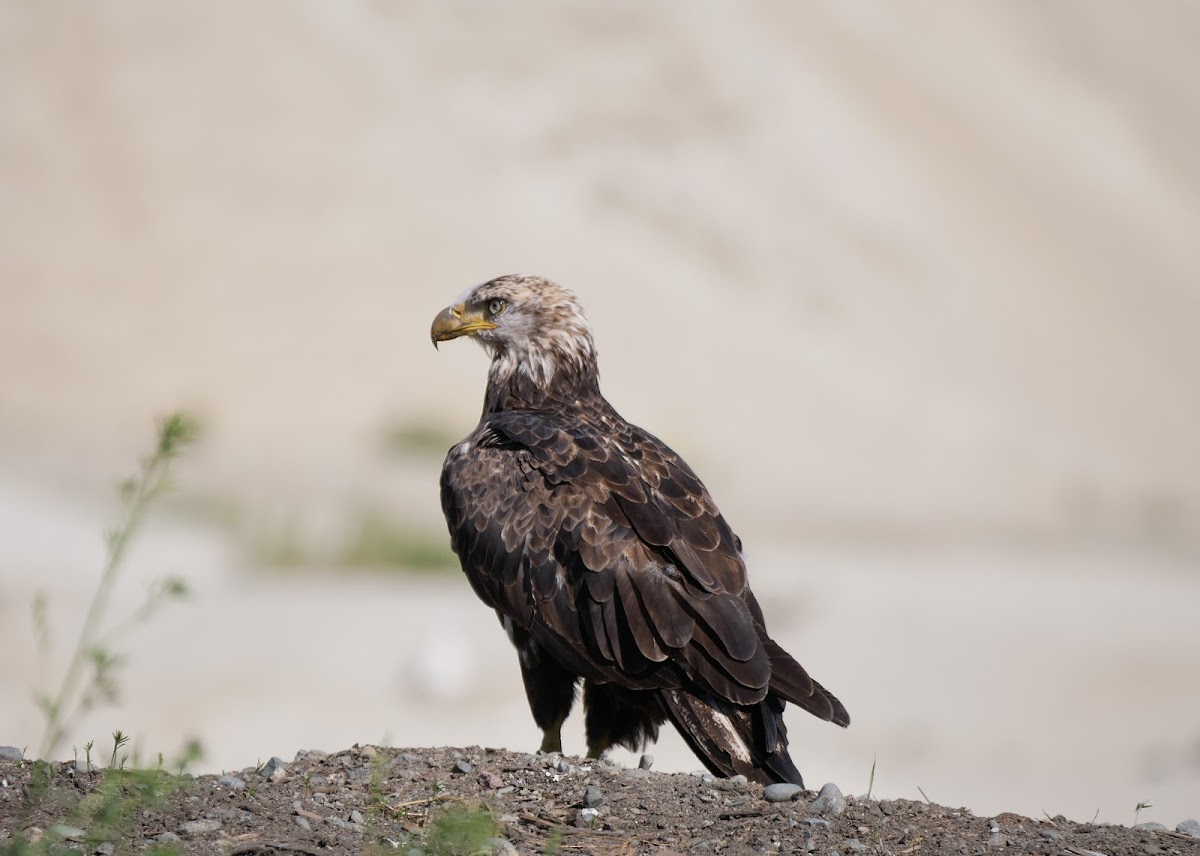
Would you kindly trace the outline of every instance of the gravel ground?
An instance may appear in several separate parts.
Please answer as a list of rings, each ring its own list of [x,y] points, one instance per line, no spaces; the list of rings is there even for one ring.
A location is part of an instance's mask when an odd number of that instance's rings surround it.
[[[332,754],[307,750],[288,763],[279,759],[222,776],[177,777],[159,773],[120,778],[103,770],[81,771],[74,762],[54,765],[50,788],[39,791],[30,763],[0,759],[0,845],[28,838],[86,853],[159,852],[241,854],[397,851],[408,854],[485,852],[684,853],[991,853],[1007,850],[1043,854],[1200,854],[1200,827],[1187,820],[1177,829],[1075,823],[1062,817],[1031,819],[1006,812],[991,819],[932,803],[844,796],[831,784],[818,793],[777,787],[769,792],[738,777],[726,780],[706,774],[669,774],[558,755],[533,755],[490,749],[391,749],[359,746]]]

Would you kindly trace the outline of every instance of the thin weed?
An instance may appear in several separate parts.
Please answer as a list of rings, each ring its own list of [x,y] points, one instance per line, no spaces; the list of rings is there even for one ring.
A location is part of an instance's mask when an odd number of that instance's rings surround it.
[[[105,633],[102,627],[107,615],[110,600],[130,544],[151,505],[169,486],[170,465],[184,446],[194,439],[197,429],[187,417],[177,412],[161,422],[154,450],[142,461],[138,474],[121,484],[122,515],[119,524],[108,534],[106,558],[72,655],[58,689],[53,693],[38,694],[36,701],[46,721],[45,733],[37,755],[44,759],[52,757],[64,740],[76,717],[101,703],[114,701],[117,695],[116,672],[123,660],[111,651],[111,644],[133,625],[149,617],[168,600],[182,597],[186,592],[185,582],[173,578],[161,581],[152,586],[143,604]],[[32,605],[39,651],[48,652],[51,635],[45,595],[39,594]]]

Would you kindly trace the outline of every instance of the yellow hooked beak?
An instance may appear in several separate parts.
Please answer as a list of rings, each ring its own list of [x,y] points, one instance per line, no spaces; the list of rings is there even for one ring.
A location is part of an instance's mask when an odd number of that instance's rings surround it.
[[[468,310],[464,302],[446,308],[435,317],[431,327],[431,339],[436,349],[439,342],[457,338],[464,335],[469,335],[481,330],[495,329],[497,325],[484,317],[482,309]]]

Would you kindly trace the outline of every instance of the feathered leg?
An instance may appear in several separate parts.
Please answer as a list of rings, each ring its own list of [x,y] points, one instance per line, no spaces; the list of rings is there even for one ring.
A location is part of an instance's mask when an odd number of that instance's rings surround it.
[[[666,719],[666,713],[659,700],[657,691],[631,690],[614,685],[585,681],[583,697],[589,758],[598,758],[614,745],[621,745],[633,751],[640,751],[647,743],[657,739],[659,727]]]
[[[525,631],[502,618],[505,628],[518,652],[523,680],[530,709],[536,724],[544,732],[539,752],[562,752],[561,727],[569,714],[575,700],[575,686],[579,678],[555,663]]]

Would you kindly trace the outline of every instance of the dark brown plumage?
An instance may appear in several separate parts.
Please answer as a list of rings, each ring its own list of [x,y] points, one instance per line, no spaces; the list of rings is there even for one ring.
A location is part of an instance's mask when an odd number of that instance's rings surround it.
[[[441,477],[441,497],[453,547],[475,592],[498,616],[518,652],[531,712],[544,734],[542,751],[561,751],[560,728],[572,706],[581,679],[589,755],[596,757],[615,744],[638,751],[669,718],[707,767],[718,775],[744,774],[753,781],[803,783],[788,753],[782,714],[786,701],[845,727],[850,719],[844,707],[767,635],[763,613],[749,588],[740,544],[692,468],[660,440],[622,419],[601,395],[592,333],[573,294],[538,277],[506,276],[478,286],[436,317],[431,332],[434,343],[469,334],[492,356],[482,418],[476,429],[447,454]]]

